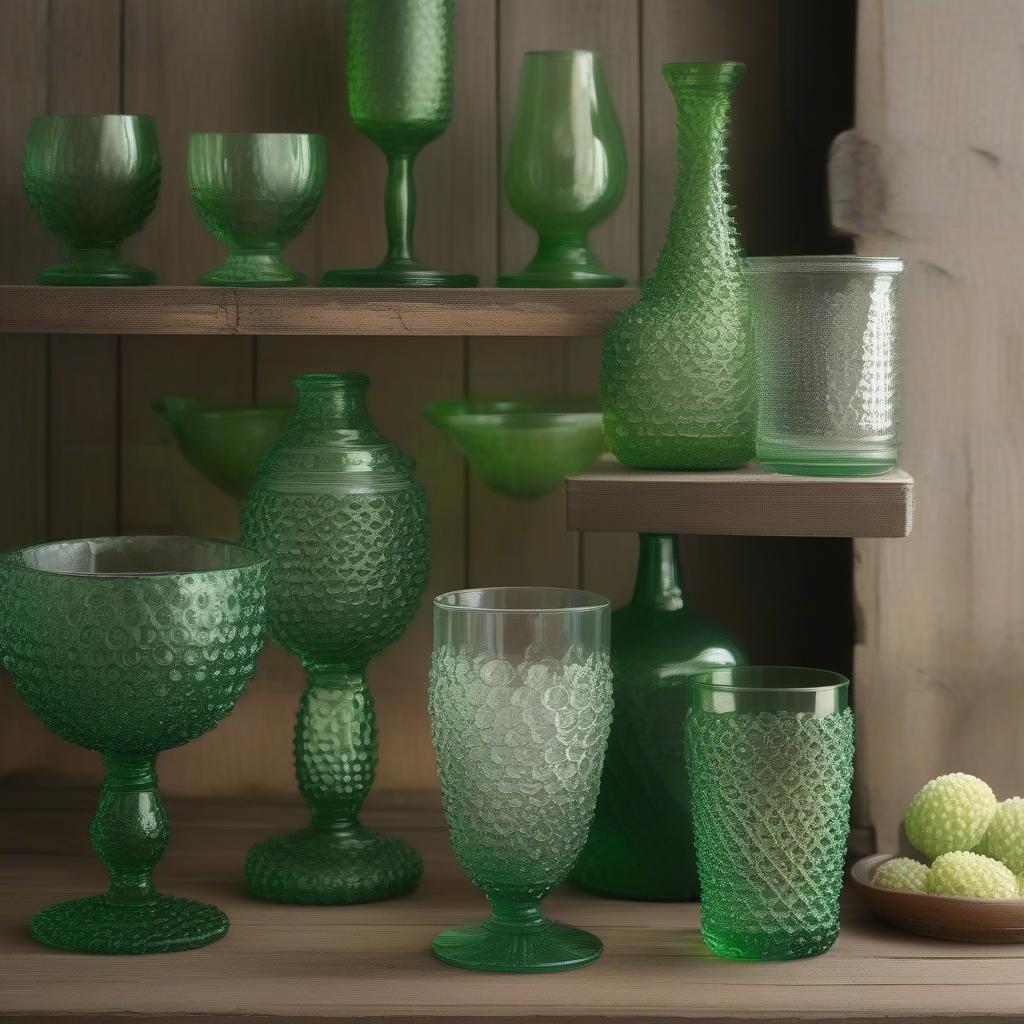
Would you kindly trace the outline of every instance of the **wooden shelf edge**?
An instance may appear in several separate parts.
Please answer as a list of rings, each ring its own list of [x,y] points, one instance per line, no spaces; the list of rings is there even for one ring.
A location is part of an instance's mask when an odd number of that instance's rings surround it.
[[[508,336],[586,337],[602,334],[621,310],[637,299],[636,288],[602,289],[441,289],[223,288],[192,286],[112,287],[49,287],[30,285],[1,285],[0,290],[0,333],[18,334],[251,335]]]

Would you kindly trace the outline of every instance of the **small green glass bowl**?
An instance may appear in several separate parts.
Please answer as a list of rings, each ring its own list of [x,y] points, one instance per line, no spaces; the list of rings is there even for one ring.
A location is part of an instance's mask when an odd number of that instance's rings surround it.
[[[492,489],[511,498],[529,500],[540,498],[558,487],[567,476],[587,466],[606,450],[602,427],[602,417],[598,399],[586,396],[554,396],[535,398],[501,399],[456,399],[435,401],[423,409],[424,416],[433,424],[446,432],[469,461],[475,473]]]
[[[223,492],[236,499],[244,499],[254,478],[263,453],[277,439],[294,409],[294,405],[282,403],[249,403],[225,404],[203,403],[191,398],[168,397],[155,402],[152,408],[168,425],[174,438],[187,461]]]

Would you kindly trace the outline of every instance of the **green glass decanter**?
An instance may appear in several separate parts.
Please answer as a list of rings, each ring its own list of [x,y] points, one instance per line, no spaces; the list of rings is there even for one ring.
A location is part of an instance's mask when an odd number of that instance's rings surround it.
[[[691,610],[686,603],[679,569],[677,536],[641,533],[639,562],[632,603],[612,613],[611,653],[614,685],[614,715],[594,821],[586,845],[571,875],[575,882],[614,897],[643,900],[690,900],[699,895],[683,735],[688,679],[692,674],[712,667],[742,664],[746,659],[742,646],[731,631]]]
[[[639,468],[690,470],[736,468],[754,456],[756,396],[753,350],[750,340],[748,299],[738,243],[729,203],[726,179],[727,129],[731,94],[746,68],[741,63],[672,63],[662,68],[678,107],[677,191],[664,245],[639,300],[620,315],[605,338],[601,384],[605,434],[610,450],[622,463]]]
[[[292,383],[299,393],[299,403],[282,436],[267,450],[243,510],[242,536],[271,559],[268,608],[269,634],[281,647],[301,658],[309,681],[300,704],[293,742],[298,786],[311,813],[310,826],[252,847],[245,866],[249,888],[258,897],[288,903],[343,904],[373,901],[403,894],[416,886],[423,868],[418,853],[404,842],[361,827],[356,816],[373,782],[377,761],[377,736],[373,705],[364,674],[367,662],[398,639],[418,608],[429,570],[429,512],[423,487],[413,476],[413,462],[377,430],[366,411],[365,393],[370,381],[364,375],[316,373],[297,376]]]

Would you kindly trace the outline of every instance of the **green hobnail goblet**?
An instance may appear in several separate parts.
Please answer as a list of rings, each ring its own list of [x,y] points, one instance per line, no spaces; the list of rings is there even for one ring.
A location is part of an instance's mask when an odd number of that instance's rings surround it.
[[[231,542],[180,537],[137,536],[82,539],[29,546],[0,554],[0,647],[21,698],[53,733],[103,755],[106,776],[90,831],[95,850],[108,869],[111,884],[107,893],[61,902],[39,911],[30,924],[31,935],[43,944],[80,953],[141,954],[193,948],[220,939],[228,929],[228,917],[215,906],[157,892],[150,877],[168,842],[169,828],[157,787],[155,757],[160,751],[184,744],[211,729],[230,712],[253,674],[255,659],[263,645],[268,561],[251,549]]]
[[[356,127],[380,147],[389,165],[384,202],[388,252],[378,267],[328,270],[321,282],[326,286],[359,287],[473,287],[478,281],[472,274],[431,269],[421,264],[412,253],[416,199],[413,178],[413,161],[422,148],[445,132],[452,116],[453,20],[453,0],[349,0],[347,8],[347,84],[350,115]]]
[[[188,174],[191,198],[201,220],[214,236],[228,245],[230,254],[224,264],[199,276],[199,284],[218,286],[270,287],[293,286],[304,283],[306,275],[283,262],[283,247],[299,234],[321,200],[326,162],[324,138],[320,135],[277,133],[198,133],[188,137]]]
[[[156,203],[162,175],[155,119],[146,115],[48,115],[33,118],[24,155],[23,178],[27,199],[40,221],[67,244],[67,259],[37,273],[37,283],[49,285],[144,285],[156,282],[154,271],[125,262],[119,253],[124,239],[140,230]]]
[[[483,971],[529,973],[561,971],[584,966],[601,956],[602,944],[593,934],[545,918],[541,899],[568,875],[586,840],[595,807],[612,710],[612,679],[609,658],[609,601],[586,591],[516,587],[458,591],[437,597],[434,602],[434,641],[430,680],[429,705],[445,813],[454,850],[462,866],[491,903],[492,915],[485,923],[449,929],[435,937],[431,948],[438,958],[455,966]]]

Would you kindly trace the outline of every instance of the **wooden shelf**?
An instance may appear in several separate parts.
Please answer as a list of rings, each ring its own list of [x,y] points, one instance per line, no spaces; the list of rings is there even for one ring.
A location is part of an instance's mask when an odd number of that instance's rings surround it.
[[[87,842],[94,794],[0,791],[0,1019],[75,1022],[264,1022],[385,1020],[406,1022],[455,1021],[608,1022],[630,1019],[725,1021],[820,1019],[834,1021],[1017,1020],[1024,1002],[1024,946],[979,946],[936,941],[897,932],[874,920],[851,893],[844,898],[843,927],[835,949],[821,958],[785,963],[730,962],[713,958],[698,938],[699,909],[695,904],[652,904],[606,900],[564,885],[545,901],[548,913],[598,934],[605,944],[605,956],[580,972],[533,976],[475,974],[445,966],[429,955],[430,938],[445,926],[483,919],[487,906],[454,861],[434,794],[379,796],[366,821],[411,840],[424,855],[426,871],[419,891],[404,899],[350,907],[300,907],[262,903],[247,897],[240,879],[244,855],[252,841],[304,823],[300,809],[246,801],[167,802],[174,835],[156,879],[165,891],[215,901],[233,921],[225,940],[190,952],[132,958],[63,954],[33,943],[26,925],[34,911],[56,900],[99,890],[105,877]]]
[[[587,336],[603,334],[619,311],[637,299],[635,288],[603,289],[438,289],[212,288],[192,286],[118,287],[55,287],[0,285],[0,333],[83,334],[320,335],[505,336]]]
[[[894,470],[875,476],[838,478],[786,476],[767,471],[754,464],[736,471],[686,473],[636,470],[625,467],[609,456],[566,480],[568,529],[578,531],[783,536],[905,537],[911,532],[913,513],[913,479],[906,471]]]

